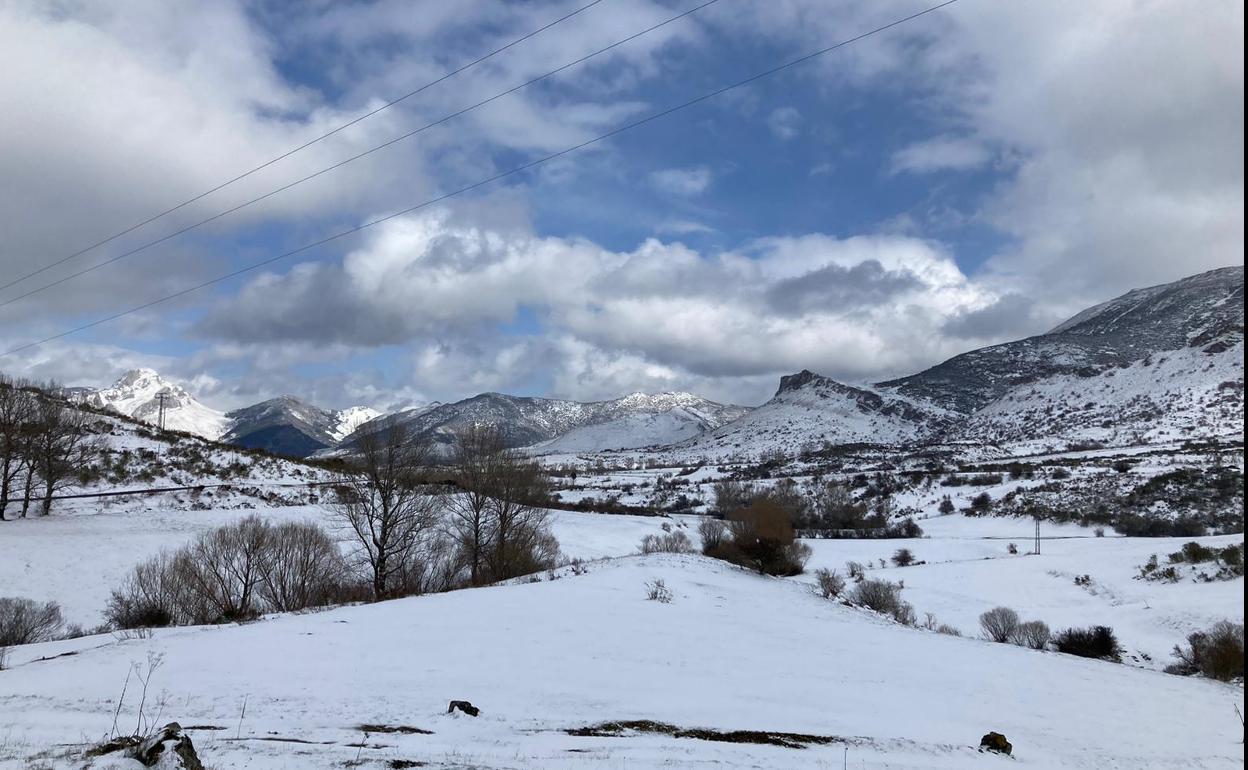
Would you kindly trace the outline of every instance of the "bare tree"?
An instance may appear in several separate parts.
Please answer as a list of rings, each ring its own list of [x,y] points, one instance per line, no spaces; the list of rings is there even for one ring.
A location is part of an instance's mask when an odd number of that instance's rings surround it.
[[[447,498],[447,524],[449,532],[456,542],[462,559],[468,568],[471,585],[478,586],[487,582],[489,553],[491,540],[494,480],[505,448],[501,435],[496,427],[474,424],[456,434],[453,456],[458,491]]]
[[[405,589],[415,571],[423,548],[437,533],[442,496],[435,494],[420,476],[426,465],[426,447],[410,439],[406,426],[397,420],[389,420],[386,425],[361,437],[357,444],[359,452],[353,467],[339,477],[339,495],[333,509],[355,544],[357,555],[370,573],[374,600],[385,599]]]
[[[26,460],[23,449],[27,432],[33,420],[35,403],[34,397],[26,388],[26,384],[0,375],[0,521],[5,520],[5,512],[10,501],[15,482],[25,469]]]
[[[503,580],[548,568],[557,557],[558,544],[548,527],[548,512],[544,505],[550,497],[550,480],[540,463],[511,450],[500,452],[496,458],[489,488],[492,515],[491,546],[488,561],[494,580]]]
[[[22,448],[27,460],[26,485],[22,516],[26,515],[34,491],[40,494],[40,514],[47,516],[50,512],[55,492],[71,484],[98,450],[98,444],[90,430],[91,415],[45,393],[35,399],[34,419]]]

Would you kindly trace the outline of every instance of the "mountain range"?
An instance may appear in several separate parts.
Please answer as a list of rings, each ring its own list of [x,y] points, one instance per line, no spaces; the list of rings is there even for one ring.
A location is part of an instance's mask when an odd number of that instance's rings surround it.
[[[1137,443],[1239,433],[1243,426],[1243,359],[1244,273],[1241,265],[1210,271],[1168,284],[1135,290],[1081,312],[1044,334],[966,352],[913,375],[873,384],[849,385],[809,371],[783,376],[774,397],[757,408],[721,404],[688,393],[632,394],[609,401],[585,402],[485,393],[451,403],[432,404],[387,415],[371,408],[324,409],[286,395],[223,414],[198,402],[189,392],[148,369],[129,371],[109,389],[77,389],[88,402],[154,423],[160,392],[166,395],[166,426],[243,446],[294,456],[351,452],[362,433],[376,429],[382,417],[405,425],[412,437],[445,451],[459,429],[477,422],[498,426],[507,445],[542,454],[588,453],[613,450],[658,449],[700,457],[744,457],[840,444],[972,443],[1043,451],[1079,443]]]

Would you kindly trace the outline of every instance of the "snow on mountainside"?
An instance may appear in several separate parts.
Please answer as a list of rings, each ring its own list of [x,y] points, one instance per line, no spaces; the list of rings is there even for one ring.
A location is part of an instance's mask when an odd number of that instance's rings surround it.
[[[373,408],[361,406],[356,406],[335,412],[335,420],[329,432],[336,442],[340,442],[364,424],[381,416],[382,412]]]
[[[1242,266],[1218,269],[1159,286],[1134,291],[1081,312],[1049,333],[967,352],[914,375],[881,383],[877,386],[970,414],[1004,395],[1014,387],[1059,375],[1093,376],[1114,367],[1130,364],[1152,354],[1193,346],[1233,344],[1236,337],[1242,338],[1244,317],[1244,274]]]
[[[414,439],[432,442],[436,446],[448,447],[458,430],[474,424],[492,425],[499,429],[506,444],[512,447],[524,447],[547,442],[579,428],[604,424],[623,419],[668,414],[680,409],[682,415],[666,422],[668,426],[679,432],[678,421],[715,428],[749,411],[744,407],[720,404],[688,393],[632,394],[611,401],[585,402],[514,396],[497,393],[486,393],[453,403],[398,414],[393,417],[406,426]],[[602,434],[585,434],[570,440],[582,446],[604,449],[609,447],[592,446],[598,435],[611,444],[646,421],[642,420],[605,429]],[[663,433],[658,422],[652,428],[656,435]],[[369,431],[367,423],[360,431]]]
[[[825,444],[874,443],[899,443],[918,439],[934,428],[945,424],[952,417],[946,410],[875,389],[849,386],[808,371],[782,378],[777,392],[771,400],[739,419],[674,448],[684,452],[712,455],[754,457],[777,451],[789,454],[804,448],[819,448]]]
[[[230,429],[224,436],[225,441],[242,446],[262,449],[274,453],[300,457],[334,446],[362,424],[381,415],[378,411],[365,407],[352,407],[345,410],[329,410],[314,406],[295,397],[286,395],[230,412],[226,415],[232,421]]]
[[[677,407],[665,412],[629,414],[611,421],[578,427],[552,440],[535,445],[529,450],[536,454],[558,454],[633,449],[666,445],[693,438],[723,423],[708,422],[703,415],[685,407]]]
[[[230,422],[223,413],[199,402],[182,387],[164,379],[155,370],[143,368],[128,371],[111,387],[99,390],[80,391],[78,397],[84,402],[101,409],[110,409],[122,414],[153,425],[157,424],[160,407],[160,393],[165,395],[165,428],[183,431],[214,440],[221,438],[230,426]]]
[[[741,419],[672,448],[680,452],[721,456],[757,456],[778,450],[787,454],[828,444],[938,442],[949,440],[990,445],[1006,443],[1053,449],[1071,443],[1094,441],[1117,445],[1234,434],[1243,426],[1243,267],[1214,270],[1169,284],[1134,291],[1082,312],[1047,334],[967,352],[915,375],[870,386],[852,387],[806,371],[783,378],[777,396]]]

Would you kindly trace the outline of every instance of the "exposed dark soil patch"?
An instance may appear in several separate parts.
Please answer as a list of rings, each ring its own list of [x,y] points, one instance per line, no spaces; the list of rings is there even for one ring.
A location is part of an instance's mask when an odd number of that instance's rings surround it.
[[[650,720],[631,720],[625,721],[607,722],[585,727],[565,730],[570,735],[584,737],[619,737],[628,732],[663,734],[678,738],[689,738],[719,742],[746,744],[771,745],[797,749],[805,748],[810,745],[823,745],[847,741],[841,737],[769,731],[738,730],[724,731],[702,728],[684,729],[677,726]]]
[[[183,730],[217,731],[226,730],[227,728],[223,726],[209,725],[191,725],[183,727]]]
[[[333,745],[334,741],[315,741],[303,739],[278,736],[250,736],[246,738],[225,738],[226,741],[262,741],[314,745]]]
[[[372,734],[413,734],[432,735],[432,731],[412,726],[400,725],[363,724],[356,727],[357,730]]]
[[[408,768],[424,767],[428,763],[413,760],[395,759],[389,762],[387,766],[393,770],[404,770]]]

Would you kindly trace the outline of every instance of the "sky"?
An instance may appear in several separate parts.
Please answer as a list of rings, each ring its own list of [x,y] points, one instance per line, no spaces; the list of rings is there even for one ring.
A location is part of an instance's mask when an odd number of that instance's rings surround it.
[[[8,351],[176,294],[180,296],[0,358],[0,372],[72,385],[105,386],[131,367],[152,366],[217,408],[230,409],[288,392],[333,409],[359,404],[385,409],[491,391],[590,400],[677,389],[748,406],[767,400],[782,375],[806,368],[849,383],[867,383],[918,371],[964,351],[1045,331],[1081,309],[1129,290],[1244,261],[1243,3],[1146,0],[964,0],[488,184],[479,183],[929,7],[909,0],[720,0],[514,92],[491,98],[696,7],[706,0],[603,0],[432,87],[420,87],[591,2],[391,1],[0,0],[0,285],[42,271],[0,290],[0,349]],[[419,92],[209,195],[199,195],[418,88]],[[416,134],[202,225],[198,223],[415,130]],[[191,198],[195,201],[94,249],[82,250]]]

